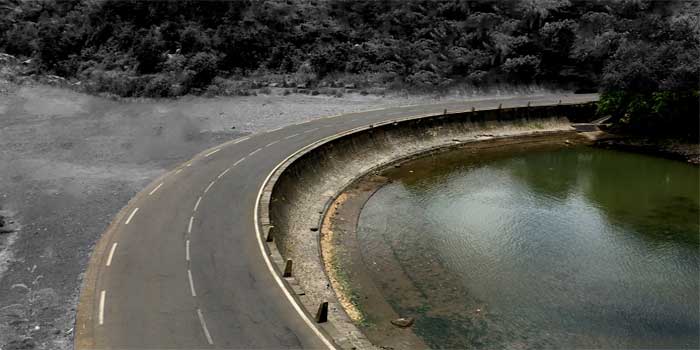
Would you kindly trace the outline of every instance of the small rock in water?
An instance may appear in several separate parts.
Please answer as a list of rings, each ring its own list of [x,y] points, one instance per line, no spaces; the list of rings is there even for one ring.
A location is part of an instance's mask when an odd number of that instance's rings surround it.
[[[410,317],[406,318],[401,317],[403,318],[398,318],[391,321],[392,324],[398,327],[402,328],[406,328],[412,326],[414,322],[414,318]]]

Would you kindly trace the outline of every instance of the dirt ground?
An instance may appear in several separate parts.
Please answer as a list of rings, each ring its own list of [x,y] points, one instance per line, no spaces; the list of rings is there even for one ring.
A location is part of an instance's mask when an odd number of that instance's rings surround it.
[[[74,318],[81,279],[93,246],[114,215],[140,190],[159,175],[202,150],[233,138],[310,119],[347,112],[410,104],[440,102],[434,97],[385,97],[350,94],[340,97],[298,95],[209,98],[188,96],[173,100],[112,100],[46,86],[17,86],[0,80],[0,217],[5,225],[0,224],[0,349],[72,349]]]

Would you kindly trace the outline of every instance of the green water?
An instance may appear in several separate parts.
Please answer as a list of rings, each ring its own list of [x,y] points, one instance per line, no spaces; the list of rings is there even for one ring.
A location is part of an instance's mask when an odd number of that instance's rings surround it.
[[[474,156],[458,151],[419,160],[385,173],[394,181],[379,190],[367,203],[360,216],[358,232],[362,258],[383,295],[400,315],[417,317],[413,330],[433,348],[696,348],[700,347],[700,265],[700,175],[698,167],[649,156],[583,147]]]

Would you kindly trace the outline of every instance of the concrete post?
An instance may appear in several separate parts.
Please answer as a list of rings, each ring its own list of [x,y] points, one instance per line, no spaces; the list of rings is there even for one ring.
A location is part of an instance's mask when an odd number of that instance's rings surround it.
[[[267,231],[266,242],[272,242],[274,238],[273,237],[273,228],[275,227],[269,227]]]
[[[328,302],[322,302],[319,306],[319,308],[316,315],[315,320],[318,323],[323,323],[327,322],[328,318]]]
[[[291,259],[287,259],[283,275],[283,277],[292,277],[292,264],[293,264]]]

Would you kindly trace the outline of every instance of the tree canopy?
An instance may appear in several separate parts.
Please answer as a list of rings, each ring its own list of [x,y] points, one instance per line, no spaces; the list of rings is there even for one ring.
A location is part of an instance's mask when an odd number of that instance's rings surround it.
[[[399,82],[420,87],[440,87],[459,82],[481,85],[493,83],[540,84],[581,90],[628,91],[640,92],[697,90],[700,77],[700,7],[693,1],[611,0],[572,1],[562,0],[410,0],[334,0],[146,1],[128,0],[32,1],[10,0],[0,11],[0,50],[13,55],[35,58],[37,70],[88,81],[118,77],[138,78],[161,87],[167,82],[181,87],[178,93],[205,87],[216,77],[265,73],[281,74],[307,72],[311,75],[310,84],[332,74],[372,74],[385,83]],[[119,93],[129,95],[151,92],[173,93],[172,89],[124,89]]]

